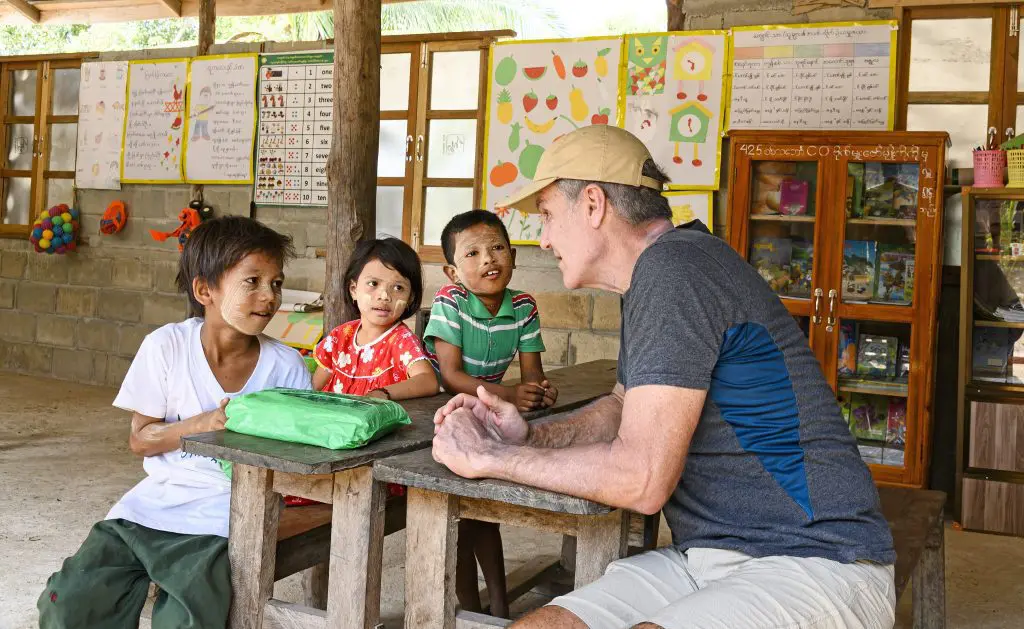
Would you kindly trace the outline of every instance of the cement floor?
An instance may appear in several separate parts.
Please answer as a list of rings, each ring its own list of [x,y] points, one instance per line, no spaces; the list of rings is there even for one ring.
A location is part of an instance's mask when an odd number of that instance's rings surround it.
[[[36,626],[35,601],[50,574],[79,546],[94,522],[104,516],[112,503],[143,476],[140,460],[127,450],[127,415],[110,407],[115,390],[0,373],[0,629],[25,629]],[[1024,539],[947,531],[947,605],[949,629],[1010,629],[1024,625]],[[385,540],[382,614],[388,629],[401,627],[404,589],[404,533],[396,533]],[[561,540],[555,535],[506,527],[503,534],[509,570],[540,554],[558,555]],[[298,579],[293,577],[277,583],[275,596],[285,600],[298,600]],[[515,616],[546,601],[539,593],[529,593],[512,608]],[[897,627],[910,627],[909,592],[899,607]]]

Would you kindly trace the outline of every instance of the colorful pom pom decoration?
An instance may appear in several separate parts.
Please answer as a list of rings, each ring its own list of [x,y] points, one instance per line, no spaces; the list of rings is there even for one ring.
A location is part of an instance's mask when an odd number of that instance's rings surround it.
[[[62,254],[76,250],[76,238],[78,231],[77,219],[79,215],[78,211],[70,208],[65,204],[59,204],[42,213],[33,225],[29,239],[37,253]]]

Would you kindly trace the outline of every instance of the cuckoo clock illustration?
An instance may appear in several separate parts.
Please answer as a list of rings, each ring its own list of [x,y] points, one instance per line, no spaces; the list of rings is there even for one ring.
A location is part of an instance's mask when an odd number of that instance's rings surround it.
[[[687,94],[684,90],[685,83],[692,82],[697,82],[698,92],[696,97],[698,101],[708,100],[704,90],[705,81],[710,80],[712,75],[714,49],[706,42],[700,39],[691,39],[681,43],[673,49],[672,70],[672,78],[677,81],[677,99],[682,100],[687,100]]]
[[[679,105],[669,111],[670,119],[669,140],[674,143],[673,163],[682,164],[684,159],[680,157],[680,143],[689,143],[693,145],[693,157],[690,163],[695,167],[699,167],[703,164],[699,157],[699,147],[706,141],[711,120],[713,113],[703,105],[697,102],[690,101]]]

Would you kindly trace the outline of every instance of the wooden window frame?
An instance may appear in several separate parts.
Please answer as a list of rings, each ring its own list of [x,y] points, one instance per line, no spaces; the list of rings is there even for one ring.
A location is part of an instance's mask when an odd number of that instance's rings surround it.
[[[1010,34],[1012,5],[1007,4],[972,4],[964,5],[897,7],[897,17],[899,24],[897,72],[896,130],[906,130],[909,105],[988,105],[987,127],[997,128],[997,143],[1007,139],[1006,129],[1016,127],[1016,107],[1018,103],[1024,104],[1024,94],[1018,94],[1017,77],[1019,49],[1019,33]],[[989,87],[987,91],[944,91],[910,92],[909,86],[913,21],[919,20],[964,19],[971,18],[991,18],[992,25]]]
[[[482,180],[485,122],[487,98],[488,62],[489,47],[495,38],[448,41],[426,41],[421,45],[416,132],[413,136],[423,144],[418,156],[415,160],[411,224],[411,244],[424,262],[445,263],[441,246],[423,244],[423,234],[426,223],[425,208],[426,193],[428,188],[473,188],[472,203],[474,208],[479,207],[482,193]],[[479,50],[480,57],[477,108],[464,110],[431,110],[430,106],[433,84],[433,54],[440,52],[465,52]],[[472,176],[464,178],[427,178],[429,147],[429,121],[434,120],[469,120],[476,119],[475,155]]]
[[[56,124],[78,124],[79,115],[53,115],[52,110],[55,71],[62,69],[80,69],[82,60],[80,55],[61,55],[52,57],[26,57],[8,61],[0,62],[0,237],[11,238],[27,238],[31,230],[31,222],[44,208],[47,202],[48,181],[52,179],[74,179],[75,171],[52,171],[48,169],[51,153],[51,125]],[[8,169],[7,144],[7,131],[10,124],[33,124],[33,157],[30,171]],[[2,223],[5,212],[2,201],[6,198],[8,180],[12,177],[31,178],[30,203],[28,215],[29,224],[6,225]],[[33,116],[15,116],[8,113],[11,100],[11,72],[19,70],[36,70],[36,108]]]

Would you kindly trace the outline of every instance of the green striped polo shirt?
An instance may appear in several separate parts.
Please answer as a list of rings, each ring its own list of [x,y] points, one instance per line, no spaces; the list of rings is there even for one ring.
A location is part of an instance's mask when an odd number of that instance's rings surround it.
[[[430,318],[424,333],[424,344],[431,363],[440,374],[434,340],[436,338],[461,348],[464,373],[487,382],[499,383],[518,352],[543,352],[545,348],[542,340],[538,310],[534,298],[527,293],[506,289],[504,298],[497,314],[493,316],[479,299],[462,286],[451,284],[442,287],[436,294],[432,304]]]

